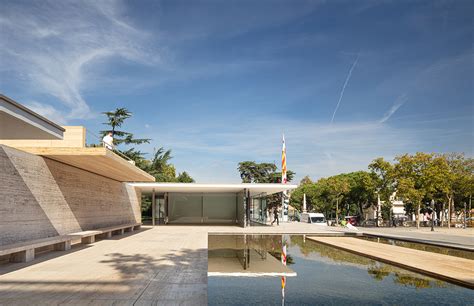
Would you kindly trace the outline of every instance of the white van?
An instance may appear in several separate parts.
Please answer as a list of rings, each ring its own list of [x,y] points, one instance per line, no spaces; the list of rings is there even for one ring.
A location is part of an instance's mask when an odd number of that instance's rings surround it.
[[[327,221],[323,213],[302,213],[300,218],[300,222],[314,224],[322,226],[327,226]]]

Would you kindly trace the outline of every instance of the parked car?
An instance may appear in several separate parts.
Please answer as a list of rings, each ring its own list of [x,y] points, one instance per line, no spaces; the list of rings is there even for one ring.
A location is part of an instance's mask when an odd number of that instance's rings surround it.
[[[301,215],[300,222],[314,224],[322,226],[327,226],[327,222],[325,217],[324,214],[320,213],[302,213]]]

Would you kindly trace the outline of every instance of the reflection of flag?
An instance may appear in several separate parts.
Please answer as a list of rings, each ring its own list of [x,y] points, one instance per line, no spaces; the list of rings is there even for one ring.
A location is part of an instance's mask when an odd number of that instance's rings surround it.
[[[284,134],[282,139],[283,143],[282,148],[282,183],[286,184],[287,182],[287,175],[286,158],[286,148]]]
[[[283,243],[282,248],[281,261],[284,266],[286,266],[287,262],[287,254],[286,245],[287,244]],[[285,294],[286,276],[282,276],[281,279],[282,293],[282,297],[284,300]]]
[[[282,264],[286,266],[287,264],[287,257],[286,244],[284,243],[282,247],[282,251],[281,260]]]

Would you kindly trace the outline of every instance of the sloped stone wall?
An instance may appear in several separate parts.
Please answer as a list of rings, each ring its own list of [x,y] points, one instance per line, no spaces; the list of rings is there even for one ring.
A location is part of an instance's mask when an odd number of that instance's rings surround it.
[[[140,196],[133,188],[126,184],[46,158],[27,153],[0,144],[0,245],[66,234],[73,232],[141,221]]]

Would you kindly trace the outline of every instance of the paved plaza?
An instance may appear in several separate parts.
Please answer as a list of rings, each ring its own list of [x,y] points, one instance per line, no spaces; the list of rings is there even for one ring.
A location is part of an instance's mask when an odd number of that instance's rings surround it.
[[[79,245],[66,252],[51,252],[30,263],[10,264],[0,268],[0,305],[56,305],[60,304],[83,305],[139,305],[174,304],[207,305],[207,229],[198,227],[145,227],[141,231],[100,241],[87,246]]]
[[[27,263],[6,264],[0,267],[0,305],[56,305],[60,304],[89,305],[153,305],[160,304],[207,305],[207,246],[209,233],[251,233],[269,234],[273,233],[316,234],[338,234],[339,229],[320,227],[309,224],[290,223],[271,227],[256,227],[244,228],[233,226],[171,226],[143,227],[140,231],[117,236],[88,245],[74,245],[71,250],[63,252],[50,252],[39,256],[37,260]],[[445,240],[472,243],[471,230],[454,230],[442,234]],[[431,237],[424,231],[397,230],[399,235],[416,235]],[[380,229],[370,229],[384,232],[388,232]]]

